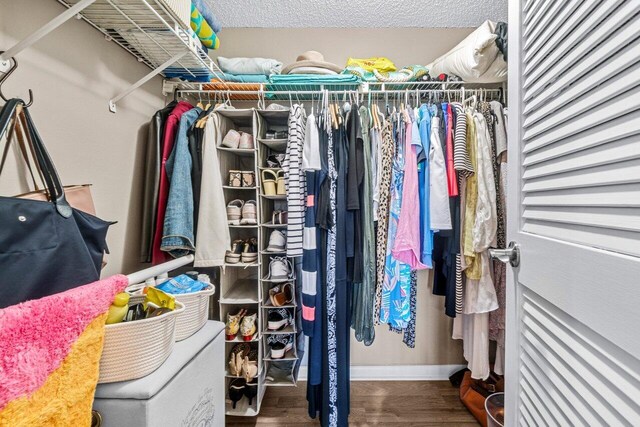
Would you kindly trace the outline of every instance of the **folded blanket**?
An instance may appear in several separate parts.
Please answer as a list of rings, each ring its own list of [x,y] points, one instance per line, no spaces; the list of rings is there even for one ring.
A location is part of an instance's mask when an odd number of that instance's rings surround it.
[[[127,285],[127,277],[115,276],[110,278],[43,298],[8,307],[0,311],[0,426],[89,426],[91,422],[91,411],[94,394],[99,374],[99,365],[104,337],[106,315],[116,293],[122,292]]]
[[[268,83],[269,80],[268,77],[263,74],[238,74],[224,73],[219,77],[224,81],[228,82],[243,83]]]
[[[369,71],[361,67],[354,65],[349,65],[343,70],[342,74],[347,75],[351,74],[359,77],[366,82],[397,82],[411,82],[429,80],[428,69],[421,65],[413,65],[407,66],[398,71],[386,72],[380,72],[377,70]]]
[[[244,58],[240,57],[234,58],[228,58],[219,56],[218,59],[218,64],[222,72],[238,75],[255,74],[262,74],[266,76],[269,76],[273,74],[280,74],[282,67],[282,62],[272,59],[254,57],[256,58]]]
[[[269,78],[270,82],[274,84],[301,84],[308,83],[321,84],[344,83],[352,83],[357,84],[361,81],[358,76],[349,74],[328,75],[310,74],[289,74],[285,75],[274,75]]]
[[[206,48],[216,49],[220,46],[220,41],[216,34],[193,3],[191,5],[191,20],[190,25],[192,29]]]
[[[213,13],[213,10],[211,6],[212,1],[206,0],[192,0],[192,4],[197,8],[206,21],[216,34],[222,30],[222,27],[219,21]]]

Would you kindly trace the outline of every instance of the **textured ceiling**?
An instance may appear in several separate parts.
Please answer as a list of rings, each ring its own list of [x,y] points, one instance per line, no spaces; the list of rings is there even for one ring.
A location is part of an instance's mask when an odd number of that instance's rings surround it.
[[[219,18],[223,27],[267,27],[272,28],[311,27],[315,28],[330,27],[353,27],[364,28],[387,27],[424,27],[429,28],[476,27],[486,19],[507,21],[507,0],[432,0],[428,1],[412,0],[323,0],[319,1],[307,0],[216,0],[211,2],[213,11]]]

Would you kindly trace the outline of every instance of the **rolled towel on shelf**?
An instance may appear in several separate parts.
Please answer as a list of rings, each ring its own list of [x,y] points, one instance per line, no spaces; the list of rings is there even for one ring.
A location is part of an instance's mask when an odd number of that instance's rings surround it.
[[[216,49],[220,46],[220,41],[216,33],[203,16],[196,6],[192,2],[191,9],[191,27],[202,43],[204,47],[211,49]]]
[[[213,8],[211,7],[212,1],[208,0],[192,0],[192,5],[196,5],[195,6],[215,33],[219,33],[222,29],[220,22],[217,18],[213,13]]]
[[[225,73],[237,75],[264,74],[263,75],[268,76],[275,74],[280,74],[282,67],[282,62],[278,61],[274,59],[254,57],[255,58],[245,58],[241,57],[233,58],[228,58],[220,56],[218,59],[218,63],[221,70]]]

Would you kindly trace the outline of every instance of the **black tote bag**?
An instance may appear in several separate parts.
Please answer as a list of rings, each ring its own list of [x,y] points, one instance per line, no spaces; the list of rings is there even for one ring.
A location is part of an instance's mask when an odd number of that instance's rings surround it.
[[[40,169],[51,201],[43,201],[0,196],[0,308],[43,297],[98,280],[104,253],[106,249],[106,234],[111,223],[73,208],[67,203],[62,185],[53,163],[34,125],[31,117],[22,100],[12,99],[5,105],[0,113],[0,140],[5,135],[15,117],[18,105],[22,105],[27,123],[27,132],[32,142],[36,166]]]

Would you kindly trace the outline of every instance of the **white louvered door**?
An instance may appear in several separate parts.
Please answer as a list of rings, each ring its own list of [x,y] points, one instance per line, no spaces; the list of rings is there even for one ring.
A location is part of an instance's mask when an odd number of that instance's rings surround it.
[[[506,425],[551,426],[579,425],[640,426],[640,0],[514,0],[509,2],[509,129],[508,238],[520,244],[521,262],[508,279]]]

